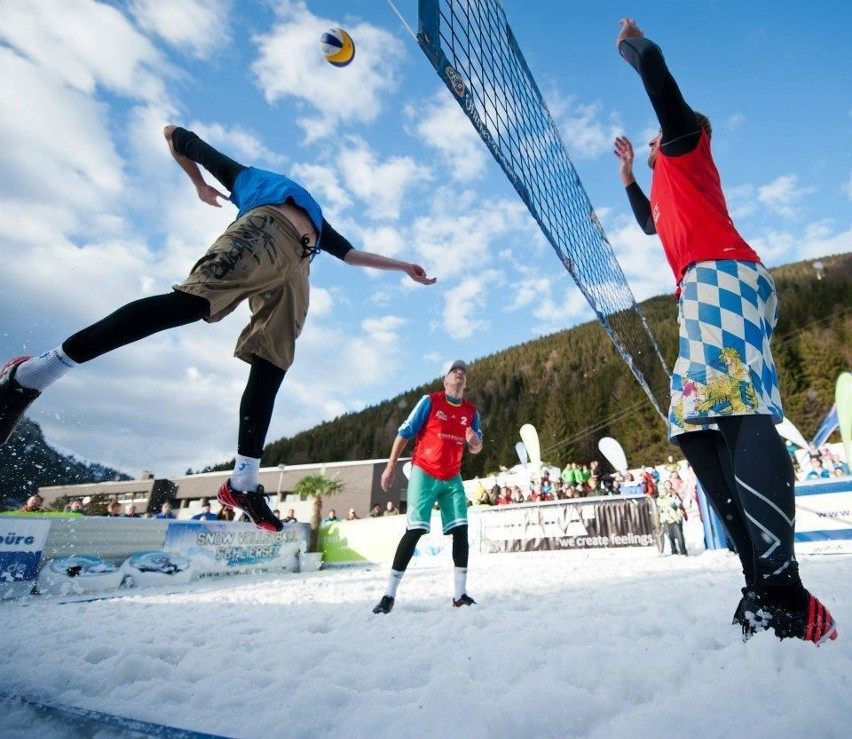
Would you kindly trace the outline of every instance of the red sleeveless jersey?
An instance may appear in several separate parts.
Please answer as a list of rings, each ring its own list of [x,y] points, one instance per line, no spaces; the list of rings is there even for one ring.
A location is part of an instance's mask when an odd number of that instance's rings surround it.
[[[449,403],[443,390],[429,394],[431,404],[428,419],[416,437],[412,463],[433,477],[442,480],[449,480],[459,473],[463,454],[466,444],[465,431],[473,424],[477,408],[469,401],[462,399],[460,406]]]
[[[655,226],[669,263],[679,283],[687,266],[696,262],[708,260],[735,260],[759,262],[759,257],[736,230],[728,213],[719,175],[711,155],[709,138],[702,129],[697,148],[681,157],[666,156],[661,150],[657,156],[653,172],[650,202]]]

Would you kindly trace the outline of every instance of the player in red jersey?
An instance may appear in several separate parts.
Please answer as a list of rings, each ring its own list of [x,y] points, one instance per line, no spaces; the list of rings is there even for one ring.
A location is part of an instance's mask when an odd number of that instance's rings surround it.
[[[415,443],[407,499],[407,529],[400,541],[394,558],[386,592],[377,606],[373,609],[374,613],[389,613],[394,604],[398,585],[414,553],[418,541],[422,535],[429,532],[432,509],[437,501],[441,511],[443,534],[452,534],[455,588],[453,607],[472,605],[476,602],[466,594],[466,578],[469,553],[467,503],[460,473],[460,467],[465,447],[475,454],[483,449],[479,413],[475,406],[463,398],[467,375],[467,364],[457,359],[444,376],[444,390],[423,396],[399,430],[381,481],[382,489],[388,490],[395,476],[397,461],[410,439],[414,437]]]
[[[624,18],[616,42],[619,54],[638,71],[662,128],[650,143],[649,166],[653,171],[650,201],[633,177],[633,147],[624,136],[615,140],[615,153],[620,161],[620,175],[637,220],[647,234],[658,234],[678,286],[680,338],[679,355],[673,371],[669,434],[679,445],[738,550],[746,583],[734,617],[746,639],[758,630],[772,629],[779,638],[798,638],[818,644],[837,637],[835,623],[825,606],[802,586],[794,551],[795,481],[791,460],[774,425],[783,419],[777,375],[769,344],[777,318],[777,300],[774,283],[757,255],[736,230],[729,215],[710,147],[712,130],[708,119],[687,105],[657,45],[647,39],[633,20]]]

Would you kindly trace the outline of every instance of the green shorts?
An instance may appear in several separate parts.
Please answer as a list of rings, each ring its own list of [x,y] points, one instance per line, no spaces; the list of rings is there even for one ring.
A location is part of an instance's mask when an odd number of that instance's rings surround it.
[[[407,529],[417,529],[429,532],[432,512],[436,500],[440,508],[443,534],[448,534],[453,528],[468,524],[467,502],[460,474],[448,480],[440,480],[430,475],[417,466],[412,466],[409,482],[407,498]]]
[[[232,223],[195,266],[185,281],[173,288],[207,299],[210,304],[209,322],[219,321],[234,310],[244,299],[248,301],[252,319],[238,339],[234,355],[249,363],[255,354],[286,371],[293,362],[296,341],[304,325],[309,305],[309,259],[304,258],[300,235],[292,224],[276,208],[261,206],[250,211]]]

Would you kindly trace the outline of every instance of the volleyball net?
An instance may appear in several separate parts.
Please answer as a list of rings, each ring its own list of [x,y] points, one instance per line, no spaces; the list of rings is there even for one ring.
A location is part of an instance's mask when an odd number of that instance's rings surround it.
[[[621,268],[508,23],[499,0],[419,0],[418,43],[529,210],[559,258],[576,283],[660,416],[666,421],[669,395],[669,374],[654,336],[628,285]]]

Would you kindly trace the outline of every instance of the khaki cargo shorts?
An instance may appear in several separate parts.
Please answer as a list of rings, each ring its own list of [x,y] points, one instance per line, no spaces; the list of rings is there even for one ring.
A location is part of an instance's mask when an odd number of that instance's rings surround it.
[[[304,252],[299,233],[289,220],[272,207],[262,206],[250,211],[232,223],[195,265],[186,280],[174,289],[204,298],[210,303],[210,315],[205,321],[217,322],[232,312],[243,300],[248,300],[252,318],[237,340],[235,356],[249,363],[254,354],[285,370],[292,365],[296,341],[303,328],[309,305],[309,257],[301,258]]]

